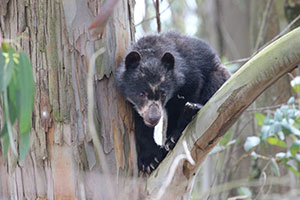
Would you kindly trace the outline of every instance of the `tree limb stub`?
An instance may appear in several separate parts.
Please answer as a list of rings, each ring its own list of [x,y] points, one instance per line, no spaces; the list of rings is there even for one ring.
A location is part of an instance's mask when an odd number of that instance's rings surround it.
[[[207,155],[248,106],[266,89],[282,76],[297,67],[300,63],[300,28],[297,28],[269,45],[250,60],[237,71],[216,93],[200,111],[195,118],[184,131],[182,136],[175,147],[147,180],[147,190],[150,197],[155,196],[158,190],[161,186],[175,157],[184,153],[182,142],[186,141],[192,156],[196,163],[195,165],[191,165],[186,161],[179,164],[175,175],[168,189],[172,194],[165,194],[168,198],[172,197],[175,199],[187,199],[191,191],[194,178]]]

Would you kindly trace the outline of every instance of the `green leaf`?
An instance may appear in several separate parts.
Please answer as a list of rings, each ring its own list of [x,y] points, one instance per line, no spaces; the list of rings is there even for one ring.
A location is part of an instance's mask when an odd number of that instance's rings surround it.
[[[7,134],[5,135],[4,136],[1,144],[2,148],[2,154],[4,159],[8,158],[7,157],[8,150],[9,144],[9,135]]]
[[[19,67],[20,65],[18,76],[20,81],[19,82],[19,87],[20,89],[21,87],[19,99],[20,98],[19,104],[20,102],[19,129],[20,133],[23,134],[29,132],[31,128],[31,117],[33,108],[34,100],[34,94],[35,92],[33,75],[30,62],[27,56],[22,52],[20,54],[19,62],[20,60]]]
[[[254,112],[254,116],[256,120],[258,125],[261,126],[265,125],[264,124],[264,121],[266,117],[264,117],[266,116],[261,113],[256,112],[255,114]]]
[[[264,142],[269,136],[269,133],[268,135],[271,126],[269,125],[263,125],[261,129],[261,137]]]
[[[298,118],[296,118],[295,121],[294,127],[298,129],[300,129],[300,119]],[[300,115],[300,111],[299,114],[297,115]]]
[[[276,159],[280,160],[286,157],[286,153],[282,152],[278,153],[275,155],[275,157]]]
[[[292,133],[298,136],[300,136],[300,131],[296,128],[292,126],[291,125],[291,129]]]
[[[289,166],[289,170],[291,170],[296,176],[300,178],[300,173],[296,168],[290,167]]]
[[[219,145],[224,146],[231,140],[231,138],[233,131],[230,129],[231,130],[227,131],[223,138],[220,140]]]
[[[226,148],[227,148],[233,144],[235,144],[237,140],[235,139],[230,141],[226,144]]]
[[[30,133],[28,130],[28,132],[21,134],[20,143],[20,158],[19,156],[20,161],[23,161],[25,159],[28,152],[30,148],[29,149],[30,145]]]
[[[269,113],[265,118],[264,123],[265,125],[269,125],[273,123],[274,120],[273,120],[271,115]]]
[[[226,143],[228,144],[224,145],[225,146],[218,144],[220,145],[215,146],[209,154],[210,155],[218,153],[229,148],[231,145],[236,143],[236,140],[232,140],[228,142]]]
[[[4,90],[5,86],[4,85],[4,73],[5,75],[4,70],[5,72],[4,67],[5,63],[5,59],[3,55],[1,49],[0,51],[0,93]]]
[[[2,51],[0,51],[0,93],[4,91],[7,87],[9,84],[11,80],[13,71],[14,71],[15,65],[12,59],[10,58],[13,56],[8,56],[8,62],[9,63],[5,64],[5,58],[2,53]]]
[[[298,84],[296,85],[295,85],[291,88],[293,88],[295,92],[299,93],[300,91],[300,85]]]
[[[267,137],[267,142],[272,145],[278,146],[284,148],[288,147],[287,146],[285,142],[275,137],[269,137],[268,139]]]
[[[300,152],[300,140],[295,140],[297,141],[294,141],[290,148],[290,151],[293,156],[297,155],[295,154],[299,152]]]
[[[250,199],[248,200],[250,200],[252,196],[252,194],[251,190],[247,187],[239,187],[237,193],[238,191],[238,195],[247,196],[246,200]]]
[[[293,108],[294,109],[289,109],[286,118],[287,116],[287,120],[288,118],[290,122],[291,119],[295,119],[296,118],[295,113],[295,109]]]
[[[286,134],[294,134],[300,136],[300,131],[296,128],[292,126],[284,120],[281,122],[282,132],[284,132]]]
[[[274,132],[278,134],[278,133],[282,131],[282,128],[280,122],[277,121],[276,120],[272,126],[275,126],[273,128]]]
[[[288,104],[291,104],[295,102],[295,99],[292,95],[292,97],[290,97],[289,101],[288,99]]]
[[[11,48],[11,47],[8,43],[2,42],[1,47],[3,51],[4,52],[8,53]]]
[[[210,152],[209,155],[212,155],[220,152],[226,149],[226,147],[224,146],[220,146],[219,145],[215,146]]]
[[[246,142],[244,144],[244,148],[246,152],[247,152],[256,146],[260,143],[260,141],[259,137],[253,136],[249,137],[247,137]]]
[[[280,109],[278,109],[275,111],[274,118],[276,121],[282,121],[283,117],[283,114]]]
[[[268,132],[268,137],[274,136],[276,132],[276,127],[274,123],[270,126],[270,128]]]
[[[17,75],[17,71],[14,71],[11,82],[10,83],[8,87],[8,102],[10,117],[11,122],[13,125],[18,117],[19,119],[20,111],[19,106],[20,96],[19,81]]]
[[[284,140],[285,138],[285,136],[283,132],[281,131],[280,130],[277,134],[280,139],[280,140]]]
[[[300,136],[300,132],[299,130],[288,123],[287,120],[283,119],[285,120],[282,120],[281,124],[282,128],[282,131],[286,134],[294,134],[298,136]]]
[[[286,156],[289,160],[292,156],[292,155],[290,151],[289,150],[286,154]]]
[[[295,77],[291,82],[291,85],[294,90],[298,93],[300,92],[300,76]]]
[[[300,173],[295,166],[294,166],[290,163],[286,163],[286,164],[289,169],[290,170],[298,177],[300,177]]]
[[[273,171],[274,175],[279,177],[280,175],[280,170],[278,165],[275,159],[273,157],[271,160],[272,165],[271,166],[271,170]]]
[[[300,154],[296,154],[295,156],[295,160],[299,163],[297,164],[300,164]]]

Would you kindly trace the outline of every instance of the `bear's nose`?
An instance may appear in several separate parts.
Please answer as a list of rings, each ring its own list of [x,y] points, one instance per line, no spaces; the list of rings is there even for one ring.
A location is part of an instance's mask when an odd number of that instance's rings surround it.
[[[148,117],[149,118],[149,122],[154,126],[159,122],[161,115],[158,113],[150,113]]]

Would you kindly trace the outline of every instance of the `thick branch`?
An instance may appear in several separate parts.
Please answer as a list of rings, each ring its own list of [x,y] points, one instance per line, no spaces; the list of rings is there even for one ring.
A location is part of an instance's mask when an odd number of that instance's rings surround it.
[[[175,175],[165,195],[162,199],[170,198],[175,199],[187,199],[192,188],[193,180],[207,155],[218,142],[224,134],[239,117],[246,108],[267,88],[282,76],[292,70],[300,64],[300,29],[299,27],[271,44],[251,59],[232,76],[201,110],[196,117],[185,130],[177,145],[173,150],[147,180],[147,190],[151,197],[155,197],[157,192],[162,185],[172,163],[176,156],[184,153],[182,142],[184,139],[187,143],[192,156],[196,163],[193,166],[186,161],[179,164]]]

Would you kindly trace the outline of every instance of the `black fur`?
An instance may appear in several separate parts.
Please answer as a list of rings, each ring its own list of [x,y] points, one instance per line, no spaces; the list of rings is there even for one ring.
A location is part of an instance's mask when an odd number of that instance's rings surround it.
[[[194,115],[211,97],[226,80],[230,77],[230,73],[222,66],[219,59],[207,43],[198,39],[174,33],[167,33],[163,34],[151,35],[142,38],[135,44],[131,46],[129,53],[116,71],[116,83],[120,93],[135,106],[135,129],[139,169],[149,173],[158,166],[159,162],[165,157],[169,149],[172,149],[179,138],[182,132]],[[153,127],[158,121],[153,119],[153,113],[159,113],[158,109],[166,109],[168,117],[167,140],[164,148],[162,148],[155,143],[153,137]],[[155,102],[150,109],[150,102]],[[154,91],[150,87],[156,86]],[[190,102],[194,104],[186,104]]]

